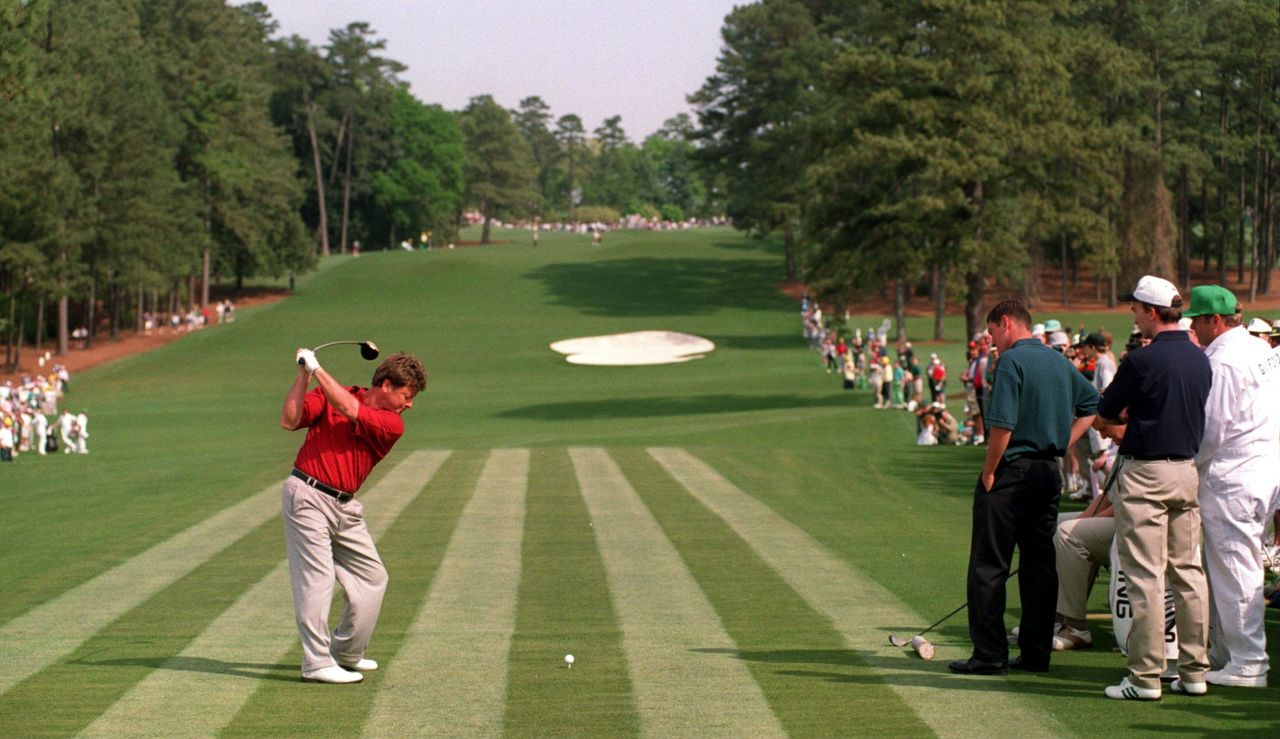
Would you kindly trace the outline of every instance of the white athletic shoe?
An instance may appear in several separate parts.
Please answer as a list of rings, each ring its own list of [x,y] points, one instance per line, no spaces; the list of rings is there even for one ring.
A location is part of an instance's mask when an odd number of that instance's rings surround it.
[[[1267,687],[1267,678],[1266,674],[1252,676],[1239,674],[1229,666],[1219,670],[1211,670],[1205,674],[1207,682],[1220,686],[1243,687]]]
[[[377,670],[379,666],[377,662],[371,659],[366,658],[362,658],[358,661],[351,664],[339,662],[340,667],[344,669],[359,672],[371,672]]]
[[[1161,699],[1161,688],[1142,688],[1132,685],[1126,676],[1118,685],[1105,687],[1104,693],[1109,698],[1120,700],[1157,701]]]
[[[1203,681],[1199,682],[1193,682],[1185,681],[1180,678],[1175,678],[1170,686],[1170,692],[1194,696],[1202,696],[1207,694],[1207,683]]]
[[[302,682],[336,684],[343,684],[358,683],[363,679],[363,675],[358,672],[351,672],[335,665],[310,671],[304,671],[301,678]]]

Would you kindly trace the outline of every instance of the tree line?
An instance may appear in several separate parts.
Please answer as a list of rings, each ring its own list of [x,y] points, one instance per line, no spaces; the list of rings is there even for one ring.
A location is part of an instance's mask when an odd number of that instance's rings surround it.
[[[366,22],[333,30],[323,47],[296,36],[282,38],[264,3],[229,6],[225,0],[17,0],[0,4],[0,322],[8,367],[17,368],[22,346],[52,341],[59,355],[67,352],[72,326],[88,329],[87,345],[104,329],[112,339],[125,327],[140,327],[145,312],[170,313],[207,307],[211,282],[301,274],[330,253],[388,247],[429,232],[439,240],[454,239],[465,209],[484,214],[486,242],[491,219],[600,220],[632,212],[677,220],[709,211],[710,197],[694,164],[688,115],[677,117],[638,146],[629,141],[616,115],[590,133],[576,114],[553,116],[547,103],[533,95],[508,111],[483,94],[457,113],[420,102],[400,78],[407,68],[385,54],[385,43]]]
[[[735,9],[726,19],[717,70],[691,98],[697,110],[696,155],[708,181],[717,183],[734,223],[761,233],[780,233],[786,245],[788,276],[802,276],[813,292],[838,303],[890,284],[901,322],[908,294],[928,294],[935,301],[937,338],[947,295],[963,294],[969,333],[980,330],[984,297],[994,286],[1037,301],[1046,296],[1036,277],[1048,266],[1063,271],[1063,303],[1082,268],[1095,275],[1095,290],[1111,302],[1143,272],[1158,272],[1188,287],[1193,264],[1225,283],[1230,275],[1247,287],[1249,301],[1269,292],[1276,255],[1276,190],[1280,144],[1280,20],[1275,0],[764,0]]]

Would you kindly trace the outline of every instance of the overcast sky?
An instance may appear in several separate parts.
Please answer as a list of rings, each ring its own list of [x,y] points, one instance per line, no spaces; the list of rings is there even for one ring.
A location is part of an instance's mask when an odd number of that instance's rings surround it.
[[[265,0],[283,35],[300,35],[319,47],[327,43],[329,30],[365,20],[387,44],[386,55],[409,66],[403,76],[418,99],[453,110],[462,109],[473,95],[489,93],[504,107],[515,108],[523,97],[539,95],[550,105],[554,117],[576,112],[589,132],[611,115],[621,115],[624,131],[637,143],[661,126],[664,120],[690,109],[686,100],[714,71],[721,44],[719,32],[724,18],[739,0],[556,0]]]

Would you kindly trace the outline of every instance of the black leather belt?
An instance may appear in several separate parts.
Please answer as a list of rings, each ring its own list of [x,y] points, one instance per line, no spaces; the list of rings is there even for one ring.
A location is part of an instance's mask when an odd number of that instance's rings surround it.
[[[295,468],[294,468],[290,476],[300,479],[310,486],[334,498],[340,503],[345,503],[353,499],[354,494],[344,492],[330,486],[318,480]]]

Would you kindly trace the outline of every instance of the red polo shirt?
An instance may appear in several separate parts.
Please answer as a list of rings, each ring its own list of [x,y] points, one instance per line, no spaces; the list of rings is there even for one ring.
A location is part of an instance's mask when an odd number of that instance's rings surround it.
[[[361,402],[355,421],[349,420],[328,402],[319,387],[306,394],[300,426],[308,428],[306,438],[294,462],[296,468],[320,481],[343,492],[356,493],[373,468],[390,450],[404,432],[403,420],[399,414],[391,411],[373,409],[362,402],[367,389],[353,386],[347,389]]]

